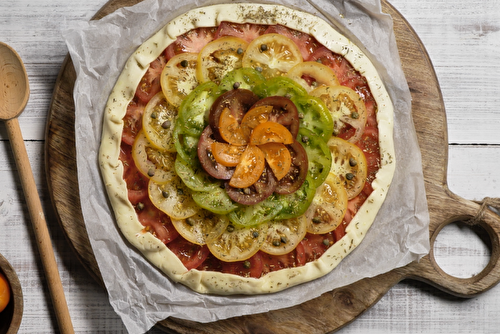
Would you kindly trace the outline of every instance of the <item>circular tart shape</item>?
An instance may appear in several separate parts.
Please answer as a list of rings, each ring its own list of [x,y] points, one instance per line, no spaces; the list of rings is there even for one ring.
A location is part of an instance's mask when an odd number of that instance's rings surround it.
[[[326,22],[314,15],[278,5],[241,3],[209,6],[189,11],[173,20],[146,41],[129,59],[108,100],[106,110],[99,158],[104,182],[121,232],[151,263],[159,268],[171,279],[201,293],[222,294],[259,294],[276,292],[326,275],[362,241],[385,199],[395,168],[394,151],[392,139],[393,110],[391,101],[374,66],[363,52]],[[171,131],[178,156],[188,162],[203,153],[215,167],[211,150],[214,137],[219,135],[217,122],[209,122],[210,107],[219,96],[240,86],[253,92],[261,99],[277,96],[288,98],[296,104],[299,127],[291,128],[295,121],[277,122],[289,129],[295,139],[291,146],[291,170],[297,174],[274,181],[279,194],[246,210],[230,201],[224,188],[231,187],[222,180],[216,187],[205,183],[203,175],[189,183],[192,188],[205,189],[200,192],[191,189],[177,176],[167,183],[155,182],[149,175],[149,193],[151,201],[184,229],[184,235],[162,242],[140,223],[136,211],[141,205],[132,205],[128,199],[127,181],[122,178],[124,166],[119,157],[122,133],[125,145],[132,145],[138,129],[124,129],[124,122],[118,122],[129,112],[126,122],[135,121],[150,99],[161,90],[160,78],[167,59],[185,51],[198,54],[195,74],[199,84],[193,91],[194,108],[188,108],[191,103],[181,102],[179,108],[184,116]],[[361,109],[354,110],[347,98],[338,109],[328,108],[328,100],[303,96],[318,86],[334,87],[332,79],[323,80],[315,65],[307,67],[307,61],[315,59],[314,50],[342,55],[357,73],[363,73],[376,104],[376,114],[366,116],[377,135],[380,158],[367,162],[353,153],[347,158],[334,160],[315,158],[316,153],[330,154],[334,151],[344,152],[343,147],[351,145],[358,140],[357,122],[348,125],[356,130],[354,139],[339,143],[332,139],[326,147],[313,144],[319,140],[327,141],[331,129],[345,128],[347,114],[353,119],[363,118]],[[297,243],[305,231],[321,232],[308,224],[309,214],[293,218],[281,218],[280,223],[272,224],[278,213],[285,217],[284,209],[296,210],[304,200],[318,207],[326,208],[337,178],[361,194],[368,188],[367,198],[353,217],[349,209],[350,224],[338,233],[329,232],[328,238],[309,233]],[[218,215],[242,222],[237,226],[224,217],[210,232],[192,227],[202,221],[204,208],[220,209]],[[183,35],[194,31],[216,40],[193,50],[184,50],[182,46]],[[223,35],[230,31],[219,27],[241,23],[259,25],[257,37]],[[240,267],[251,273],[246,277],[215,271],[204,265],[208,252],[225,261],[221,263],[222,271]],[[168,98],[169,94],[186,94],[191,88],[170,83],[164,92],[170,104],[176,106],[180,101]],[[276,256],[282,257],[297,256],[287,269],[278,264],[276,271],[261,262],[279,264]],[[363,163],[373,169],[368,174],[369,186],[362,187],[352,180],[362,177]],[[321,247],[321,254],[309,254],[311,240],[328,240],[328,247]],[[294,182],[296,177],[305,178],[304,182],[297,193],[279,192]],[[186,64],[191,79],[194,60],[184,59],[176,64],[178,77]],[[283,111],[273,110],[268,117],[288,119]],[[265,217],[266,224],[252,225],[254,215]],[[195,258],[186,258],[183,249],[188,243]],[[314,163],[305,168],[298,156],[302,155]],[[224,179],[229,180],[235,168],[221,165],[227,169]],[[179,168],[189,176],[198,177],[197,171]],[[314,196],[308,187],[309,183],[321,191]],[[271,255],[266,252],[278,254],[293,248],[292,243],[297,245],[291,252],[283,255]],[[314,129],[313,134],[298,130],[305,126]],[[246,68],[228,75],[235,66]],[[286,76],[291,69],[304,62],[291,73],[292,78]],[[273,175],[270,167],[266,167],[268,175]],[[342,215],[335,210],[331,217]],[[329,224],[319,222],[317,228]],[[198,145],[205,140],[209,145]],[[291,28],[297,34],[289,34]],[[280,48],[287,51],[281,55]]]

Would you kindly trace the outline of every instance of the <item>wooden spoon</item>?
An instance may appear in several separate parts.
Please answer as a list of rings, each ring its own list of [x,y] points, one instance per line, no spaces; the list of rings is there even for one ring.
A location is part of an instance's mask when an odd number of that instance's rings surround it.
[[[35,236],[54,307],[59,327],[62,333],[75,333],[73,328],[60,277],[46,222],[27,153],[17,117],[21,114],[27,103],[30,92],[28,78],[24,65],[18,54],[6,44],[0,42],[0,119],[5,121],[8,134],[25,195]]]

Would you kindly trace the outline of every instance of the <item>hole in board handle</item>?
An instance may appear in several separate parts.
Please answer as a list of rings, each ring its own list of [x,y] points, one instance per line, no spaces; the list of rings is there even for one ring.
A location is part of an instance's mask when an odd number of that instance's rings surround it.
[[[434,240],[433,249],[433,254],[437,265],[446,273],[457,278],[467,279],[478,275],[485,269],[490,261],[492,252],[492,244],[491,239],[487,231],[479,224],[472,226],[460,220],[458,221],[453,221],[445,225],[438,233]]]

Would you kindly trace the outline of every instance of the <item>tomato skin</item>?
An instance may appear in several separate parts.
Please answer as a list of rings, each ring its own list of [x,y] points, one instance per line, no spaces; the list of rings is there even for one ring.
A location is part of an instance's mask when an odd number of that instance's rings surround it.
[[[225,189],[230,198],[234,201],[241,204],[246,205],[254,205],[263,201],[267,199],[274,191],[277,185],[277,181],[269,166],[266,164],[264,171],[256,182],[249,187],[245,189],[240,189],[230,186],[228,182],[226,184]]]
[[[321,99],[311,96],[299,96],[291,99],[297,108],[298,112],[301,116],[300,121],[300,127],[306,128],[308,129],[326,141],[331,137],[334,127],[333,119],[327,107]]]
[[[162,55],[155,60],[151,63],[148,69],[138,85],[135,95],[142,103],[147,104],[152,97],[161,91],[160,76],[166,63],[166,58]]]
[[[208,256],[211,253],[206,245],[201,246],[191,243],[185,239],[181,236],[178,236],[174,241],[170,242],[167,246],[181,261],[185,267],[189,270],[196,268],[202,264]]]
[[[312,180],[314,189],[322,184],[327,177],[331,168],[332,162],[332,156],[326,143],[312,131],[306,128],[300,128],[297,140],[305,149],[308,159],[308,175]]]

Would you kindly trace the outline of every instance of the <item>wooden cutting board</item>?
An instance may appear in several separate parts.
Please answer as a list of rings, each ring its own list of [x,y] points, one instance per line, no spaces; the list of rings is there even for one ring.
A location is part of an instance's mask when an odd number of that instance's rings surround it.
[[[429,231],[431,250],[422,260],[373,278],[364,279],[353,284],[330,291],[313,300],[294,307],[255,315],[245,316],[205,324],[173,318],[169,318],[158,323],[158,327],[170,332],[186,333],[287,333],[292,328],[301,333],[324,333],[337,330],[352,321],[374,304],[393,286],[405,278],[413,278],[427,282],[451,294],[464,297],[472,297],[494,286],[500,279],[500,218],[489,210],[485,210],[479,224],[491,238],[492,252],[490,262],[482,272],[472,278],[461,279],[450,276],[439,268],[433,256],[433,243],[440,230],[448,223],[464,221],[476,215],[480,208],[479,204],[460,198],[449,191],[446,180],[448,146],[445,109],[440,89],[434,69],[423,45],[406,20],[386,0],[382,0],[383,11],[391,15],[394,22],[394,29],[404,72],[412,95],[412,113],[422,154],[425,184],[431,221]],[[77,187],[78,183],[75,146],[73,91],[76,75],[69,55],[63,64],[55,86],[47,123],[45,152],[48,182],[53,204],[61,225],[76,253],[91,275],[102,284],[102,279],[88,237],[83,219]],[[136,4],[142,0],[110,0],[93,18],[98,19],[122,7]]]

